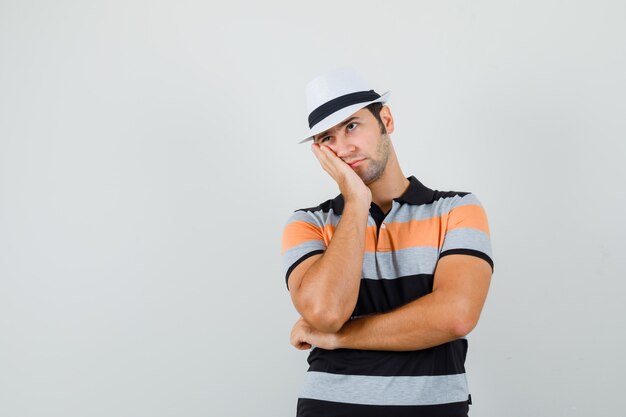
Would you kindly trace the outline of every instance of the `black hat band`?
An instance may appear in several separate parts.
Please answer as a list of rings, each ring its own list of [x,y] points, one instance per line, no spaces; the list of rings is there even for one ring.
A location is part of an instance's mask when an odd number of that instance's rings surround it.
[[[333,99],[320,106],[310,113],[308,118],[309,128],[311,128],[325,118],[339,110],[354,104],[373,101],[381,97],[380,95],[373,90],[363,91],[347,94]]]

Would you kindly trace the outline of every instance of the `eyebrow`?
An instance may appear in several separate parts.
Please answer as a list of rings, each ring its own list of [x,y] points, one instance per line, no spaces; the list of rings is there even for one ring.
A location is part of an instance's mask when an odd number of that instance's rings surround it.
[[[323,132],[319,134],[314,136],[314,141],[320,138],[324,138],[331,130],[335,130],[340,129],[349,124],[353,121],[355,120],[359,120],[360,119],[358,116],[354,116],[336,125],[335,129],[330,129]]]

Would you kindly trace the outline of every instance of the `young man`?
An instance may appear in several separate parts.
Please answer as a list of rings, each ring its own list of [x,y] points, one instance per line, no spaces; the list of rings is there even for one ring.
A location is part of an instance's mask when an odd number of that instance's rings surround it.
[[[301,317],[292,329],[291,342],[298,349],[312,349],[308,360],[310,365],[297,405],[297,416],[466,416],[471,402],[464,369],[467,346],[466,336],[476,325],[486,297],[493,268],[487,219],[478,199],[472,193],[431,191],[414,177],[406,178],[400,167],[389,135],[394,132],[394,121],[387,103],[389,92],[379,95],[353,70],[335,70],[314,79],[307,86],[307,99],[310,115],[308,140],[313,140],[311,148],[323,168],[337,184],[342,194],[315,207],[295,211],[284,228],[282,253],[287,284],[294,305]]]

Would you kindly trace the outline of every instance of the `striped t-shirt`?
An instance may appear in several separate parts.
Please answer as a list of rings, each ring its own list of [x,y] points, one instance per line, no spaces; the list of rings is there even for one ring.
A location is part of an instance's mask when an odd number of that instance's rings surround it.
[[[481,257],[493,267],[488,223],[484,210],[475,195],[465,192],[442,192],[427,188],[414,177],[409,177],[410,185],[402,196],[393,200],[391,209],[386,215],[372,202],[367,224],[364,256],[358,300],[351,318],[387,312],[432,292],[435,267],[439,258],[451,254],[463,254]],[[470,400],[464,365],[467,349],[467,339],[461,338],[432,348],[405,352],[344,349],[329,350],[313,347],[308,359],[309,367],[298,401],[298,416],[466,416]],[[344,198],[340,195],[315,207],[295,211],[287,222],[283,234],[282,257],[287,285],[291,271],[306,258],[324,252],[341,218],[344,205]]]

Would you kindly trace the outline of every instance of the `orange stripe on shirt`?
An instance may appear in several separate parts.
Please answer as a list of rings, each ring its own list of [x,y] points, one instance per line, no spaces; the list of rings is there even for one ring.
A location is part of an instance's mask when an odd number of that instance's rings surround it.
[[[448,230],[452,230],[460,228],[474,228],[480,230],[489,236],[490,232],[485,211],[480,205],[465,205],[457,207],[450,211],[448,223]]]
[[[324,240],[327,246],[334,232],[335,227],[329,224],[326,225],[322,228],[313,224],[303,221],[294,221],[286,226],[283,232],[282,249],[281,248],[282,253],[305,242],[313,240]]]
[[[386,252],[421,246],[440,248],[443,246],[446,231],[462,228],[472,228],[480,230],[489,235],[489,229],[485,213],[482,207],[477,205],[464,205],[453,209],[450,213],[428,219],[386,223],[384,228],[381,227],[378,238],[378,243],[376,243],[375,231],[370,232],[366,241],[366,251]]]
[[[445,224],[442,217],[435,217],[430,219],[418,220],[412,220],[408,222],[398,222],[386,223],[384,228],[381,226],[379,233],[377,249],[375,246],[368,250],[374,251],[385,252],[420,246],[438,247],[443,244],[443,229],[442,224]]]
[[[477,205],[463,205],[455,208],[448,214],[427,219],[402,222],[385,223],[385,227],[381,227],[377,238],[375,226],[366,226],[365,252],[386,252],[421,246],[442,248],[446,230],[450,231],[459,228],[474,228],[480,230],[489,235],[489,229],[485,213],[482,207]],[[304,221],[295,221],[286,226],[283,235],[282,252],[310,240],[323,240],[328,247],[336,227],[328,223],[323,228]]]

